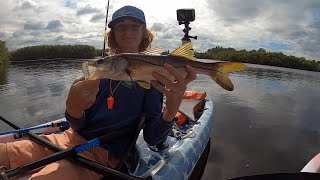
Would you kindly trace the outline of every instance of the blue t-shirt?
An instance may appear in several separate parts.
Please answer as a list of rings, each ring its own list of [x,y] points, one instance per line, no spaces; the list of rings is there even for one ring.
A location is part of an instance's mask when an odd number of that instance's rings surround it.
[[[112,80],[112,88],[114,100],[114,106],[112,110],[109,110],[107,106],[107,99],[110,95],[110,79],[100,79],[99,92],[98,92],[95,103],[89,109],[85,110],[85,115],[83,119],[77,120],[66,117],[73,129],[79,134],[88,140],[105,135],[113,131],[128,127],[136,127],[136,126],[143,112],[145,116],[145,124],[143,128],[143,133],[145,141],[152,146],[156,145],[167,138],[169,132],[173,125],[173,121],[170,123],[165,123],[162,117],[163,94],[154,88],[152,87],[148,90],[141,87],[135,82],[129,81],[116,81]],[[131,139],[130,137],[124,137],[103,145],[101,146],[119,158],[122,156]]]

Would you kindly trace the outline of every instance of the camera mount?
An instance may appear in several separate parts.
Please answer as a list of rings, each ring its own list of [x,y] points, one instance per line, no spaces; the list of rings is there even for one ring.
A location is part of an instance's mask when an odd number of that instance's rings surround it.
[[[191,22],[195,20],[195,10],[193,9],[178,9],[177,12],[177,18],[179,25],[184,24],[185,26],[185,28],[181,31],[183,31],[185,35],[184,36],[182,39],[182,44],[189,42],[191,42],[190,38],[197,39],[197,36],[191,36],[190,37],[189,32],[192,28],[189,26]]]

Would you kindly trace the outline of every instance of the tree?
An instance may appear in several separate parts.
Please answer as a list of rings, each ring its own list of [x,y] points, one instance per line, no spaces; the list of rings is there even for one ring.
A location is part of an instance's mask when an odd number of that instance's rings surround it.
[[[8,51],[8,49],[6,47],[6,42],[1,40],[0,41],[0,53],[3,53]]]
[[[195,53],[196,58],[211,59],[221,60],[226,61],[232,61],[248,63],[259,64],[283,67],[299,69],[314,71],[320,71],[320,61],[310,60],[306,60],[304,57],[300,58],[293,56],[288,56],[280,52],[268,52],[262,48],[257,49],[259,50],[254,50],[248,51],[243,49],[238,51],[233,48],[224,48],[220,46],[216,46],[216,47],[209,49],[204,53],[198,52]]]
[[[93,46],[85,45],[41,45],[37,46],[30,46],[18,49],[12,52],[12,56],[11,59],[16,61],[21,60],[42,59],[64,58],[70,58],[74,59],[85,58],[92,58],[96,56],[96,50]]]
[[[6,42],[1,40],[0,41],[0,64],[4,63],[9,61],[9,55],[8,50],[6,46]]]
[[[266,53],[266,50],[262,48],[259,48],[258,52],[265,53]]]

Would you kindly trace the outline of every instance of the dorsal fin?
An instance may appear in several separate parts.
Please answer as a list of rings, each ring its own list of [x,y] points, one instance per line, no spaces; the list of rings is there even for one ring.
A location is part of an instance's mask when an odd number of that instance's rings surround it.
[[[170,54],[172,56],[178,56],[187,58],[189,60],[196,60],[195,56],[194,58],[194,53],[193,49],[192,44],[193,43],[189,42],[179,47]]]
[[[160,55],[164,50],[164,48],[162,47],[154,47],[156,48],[152,48],[142,52],[140,53],[147,55]]]

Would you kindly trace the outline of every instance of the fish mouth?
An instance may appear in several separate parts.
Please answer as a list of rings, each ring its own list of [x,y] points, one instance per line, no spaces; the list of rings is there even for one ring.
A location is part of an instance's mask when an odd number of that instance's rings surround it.
[[[106,78],[116,80],[123,80],[123,78],[126,78],[126,73],[123,71],[116,71],[116,70],[105,67],[102,66],[97,63],[97,61],[87,61],[82,64],[82,71],[84,75],[85,79],[102,79]]]

